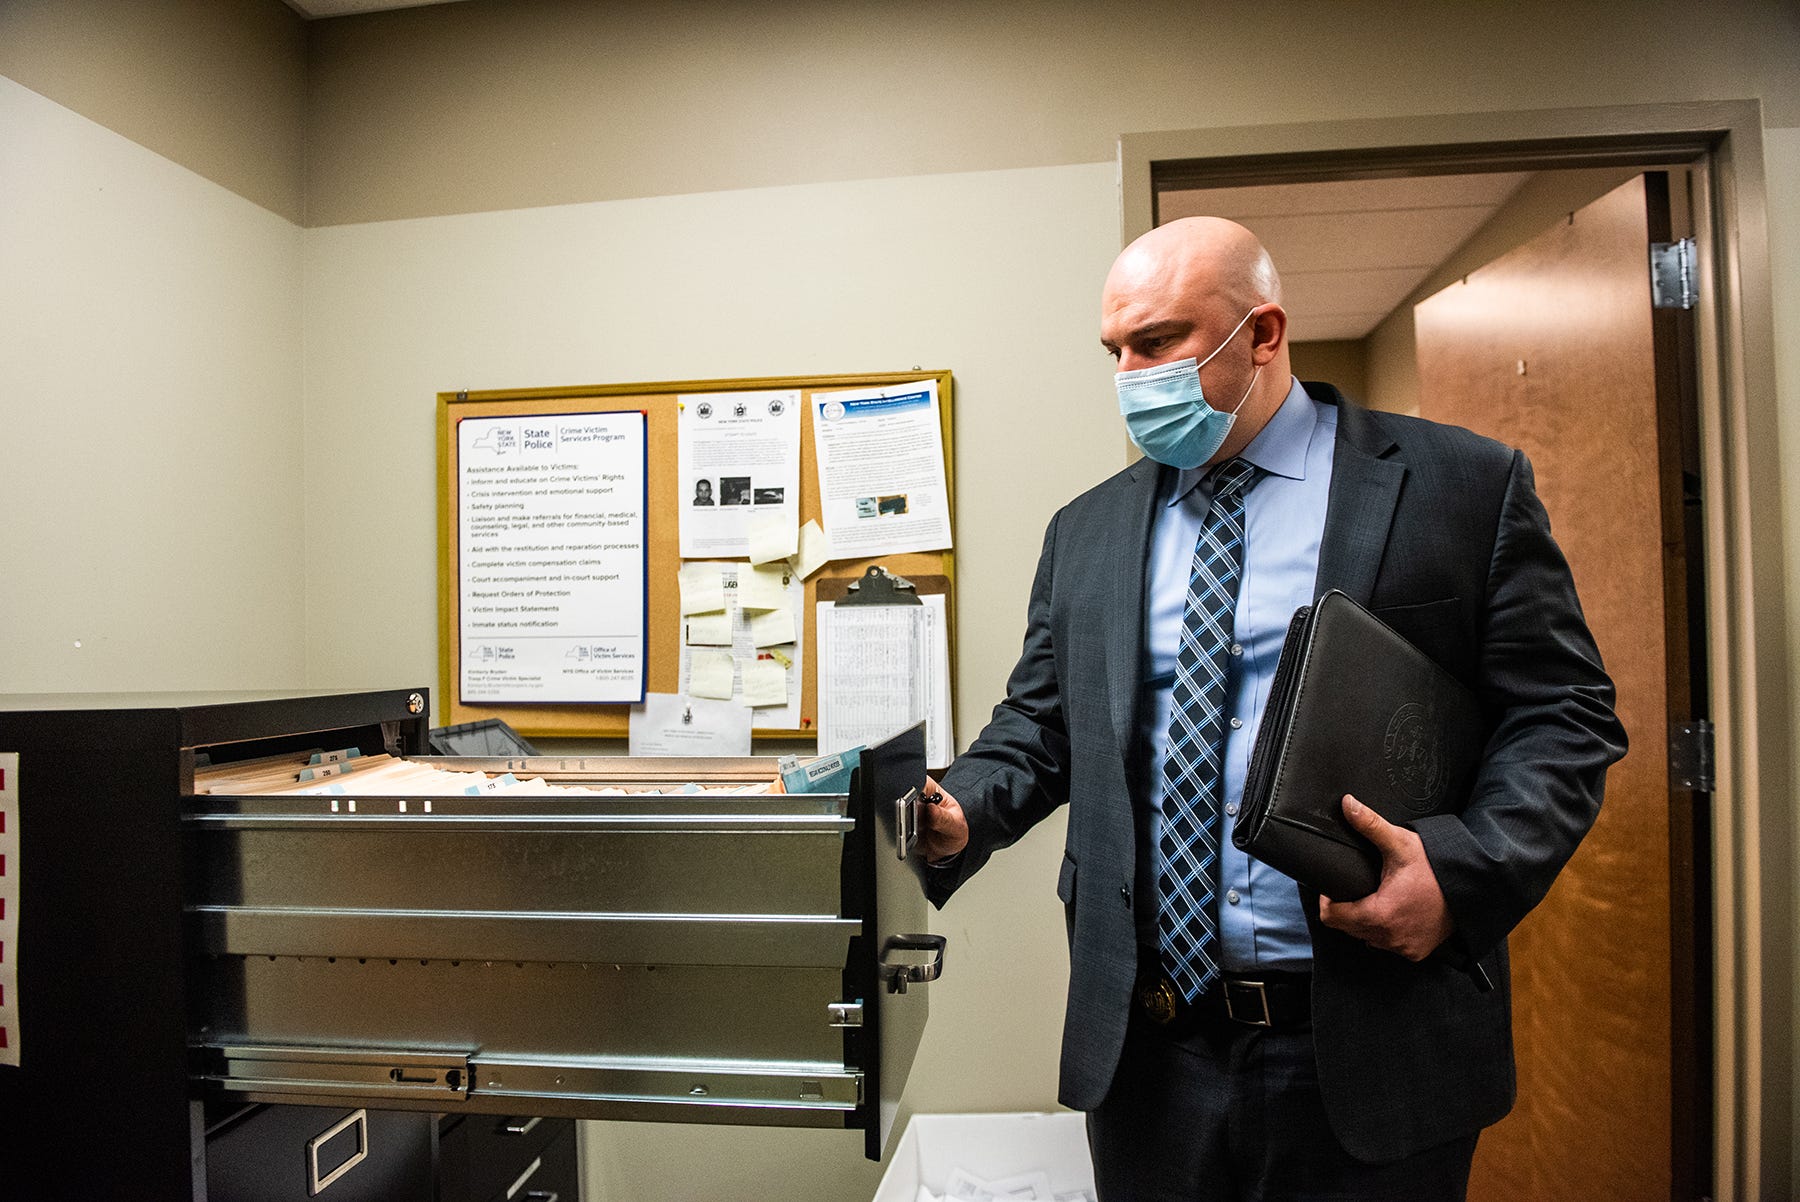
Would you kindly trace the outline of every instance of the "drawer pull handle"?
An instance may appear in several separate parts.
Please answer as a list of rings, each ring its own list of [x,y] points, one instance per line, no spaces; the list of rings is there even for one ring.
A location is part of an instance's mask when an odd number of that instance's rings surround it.
[[[905,994],[909,983],[926,983],[941,978],[947,940],[942,935],[928,934],[903,934],[888,937],[883,945],[878,966],[879,975],[886,980],[889,993]],[[926,953],[930,958],[926,963],[908,963],[891,960],[889,955],[895,952]]]
[[[307,1148],[309,1171],[309,1196],[316,1196],[368,1157],[369,1143],[366,1109],[359,1109],[325,1131],[308,1141]],[[320,1176],[319,1152],[321,1148],[335,1137],[352,1126],[356,1128],[357,1150],[353,1155],[323,1177]]]
[[[913,787],[895,801],[895,849],[898,860],[905,861],[912,852],[919,838],[921,821],[920,806],[925,804],[918,789]]]
[[[542,1120],[541,1116],[535,1117],[516,1117],[505,1120],[501,1127],[501,1133],[510,1136],[523,1136],[532,1131]]]

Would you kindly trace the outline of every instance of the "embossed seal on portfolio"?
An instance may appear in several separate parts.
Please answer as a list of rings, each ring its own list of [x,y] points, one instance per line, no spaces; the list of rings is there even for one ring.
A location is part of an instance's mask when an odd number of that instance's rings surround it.
[[[1383,765],[1389,783],[1399,791],[1410,807],[1422,813],[1430,812],[1430,804],[1444,784],[1444,765],[1441,746],[1441,729],[1430,706],[1414,701],[1399,706],[1388,723],[1382,745]]]

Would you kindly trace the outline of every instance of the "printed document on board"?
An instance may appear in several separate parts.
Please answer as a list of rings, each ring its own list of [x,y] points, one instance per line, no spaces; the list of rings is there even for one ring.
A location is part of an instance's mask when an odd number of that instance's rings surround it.
[[[798,527],[800,474],[800,392],[780,391],[681,395],[678,422],[678,447],[680,556],[685,559],[751,556],[753,533],[766,541],[777,522],[790,533]]]
[[[628,747],[630,756],[750,756],[752,747],[752,710],[725,700],[713,700],[652,692],[647,694],[643,703],[631,709]]]
[[[871,389],[815,392],[810,401],[821,498],[822,521],[834,558],[849,559],[905,552],[940,550],[952,547],[949,504],[937,381],[929,380]]]
[[[645,691],[647,595],[647,433],[644,413],[634,411],[464,418],[457,422],[457,572],[460,631],[459,695],[465,703],[639,702]]]

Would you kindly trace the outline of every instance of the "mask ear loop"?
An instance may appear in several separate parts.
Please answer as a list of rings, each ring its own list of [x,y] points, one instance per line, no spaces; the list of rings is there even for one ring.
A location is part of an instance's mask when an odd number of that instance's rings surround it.
[[[1259,365],[1253,374],[1252,380],[1237,403],[1230,412],[1234,416],[1248,397],[1253,389],[1260,375],[1261,367]]]
[[[1194,370],[1197,377],[1200,370],[1223,350],[1243,327],[1263,306],[1259,304],[1252,307],[1219,345],[1206,359],[1197,364]],[[1228,413],[1234,416],[1251,393],[1260,375],[1261,365],[1258,365],[1248,386],[1239,400]]]
[[[1258,310],[1262,306],[1258,305],[1249,310],[1222,342],[1203,360],[1196,365],[1196,371],[1202,368],[1220,353]]]

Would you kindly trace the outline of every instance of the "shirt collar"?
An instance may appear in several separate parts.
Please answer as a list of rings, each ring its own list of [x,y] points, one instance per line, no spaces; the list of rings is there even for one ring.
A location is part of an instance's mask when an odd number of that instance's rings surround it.
[[[1305,479],[1307,455],[1318,419],[1317,409],[1297,379],[1290,377],[1290,388],[1280,406],[1262,430],[1238,455],[1269,474],[1299,480]],[[1178,470],[1167,504],[1173,505],[1187,495],[1212,468],[1206,466]]]

